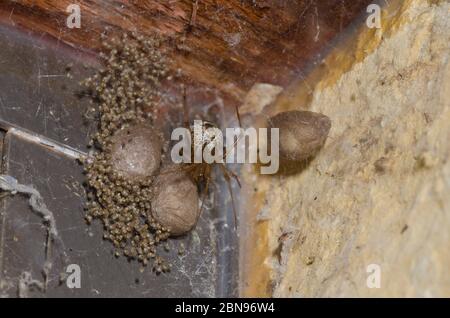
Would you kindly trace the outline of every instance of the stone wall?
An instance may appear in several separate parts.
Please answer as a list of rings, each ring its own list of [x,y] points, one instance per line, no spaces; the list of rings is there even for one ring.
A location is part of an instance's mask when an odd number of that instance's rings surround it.
[[[302,171],[293,175],[281,175],[270,178],[261,178],[260,189],[264,189],[264,203],[261,209],[267,229],[267,244],[270,252],[264,261],[271,270],[272,290],[274,296],[289,297],[367,296],[372,297],[450,296],[450,152],[450,4],[446,1],[413,0],[404,2],[400,18],[388,37],[382,31],[375,33],[380,43],[363,60],[355,64],[332,85],[325,87],[316,85],[308,109],[329,115],[333,124],[328,141],[318,156]],[[381,288],[367,288],[367,280],[370,275],[367,270],[370,263],[380,267]]]

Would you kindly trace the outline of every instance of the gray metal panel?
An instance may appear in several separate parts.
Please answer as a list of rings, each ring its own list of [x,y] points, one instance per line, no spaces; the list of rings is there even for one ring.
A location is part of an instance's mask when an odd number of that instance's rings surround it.
[[[92,122],[85,122],[82,115],[88,107],[88,99],[76,97],[79,80],[88,76],[88,71],[80,63],[80,57],[68,52],[61,48],[9,29],[0,27],[0,69],[0,127],[8,131],[2,149],[4,159],[2,173],[16,178],[20,183],[33,186],[41,195],[49,210],[53,212],[62,244],[55,242],[51,247],[51,268],[46,293],[35,288],[28,293],[30,297],[198,297],[235,295],[237,284],[237,250],[232,243],[235,239],[233,227],[223,227],[224,222],[232,224],[216,209],[204,211],[195,230],[185,237],[171,241],[172,250],[160,252],[169,259],[173,266],[172,272],[158,276],[151,271],[151,267],[142,269],[138,263],[114,257],[112,243],[102,240],[103,230],[98,221],[89,226],[85,224],[83,207],[85,203],[82,168],[75,160],[40,143],[39,138],[52,140],[60,143],[61,147],[71,147],[85,151],[88,132],[92,127]],[[43,269],[46,258],[46,242],[47,228],[41,217],[35,214],[28,204],[28,198],[21,194],[0,198],[0,296],[14,297],[18,295],[19,276],[29,271],[33,278],[44,282]],[[81,266],[81,289],[69,289],[60,279],[69,263]],[[216,191],[213,205],[229,208],[226,195]],[[69,62],[73,65],[70,72],[74,77],[60,76],[46,77],[41,75],[63,75]],[[185,246],[185,255],[178,255],[178,247],[182,241]],[[36,139],[19,137],[21,132]]]
[[[87,144],[89,130],[93,128],[93,123],[85,121],[80,114],[84,113],[89,105],[87,98],[81,98],[75,93],[82,92],[78,82],[87,76],[89,70],[82,63],[82,56],[68,53],[67,48],[60,47],[24,34],[6,27],[0,26],[0,119],[76,148],[85,149]]]

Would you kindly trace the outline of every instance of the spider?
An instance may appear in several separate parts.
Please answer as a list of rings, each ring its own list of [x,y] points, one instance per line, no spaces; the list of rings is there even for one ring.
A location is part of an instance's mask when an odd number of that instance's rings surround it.
[[[223,160],[219,163],[208,163],[202,160],[200,163],[196,163],[192,155],[189,161],[191,163],[185,163],[177,164],[174,168],[165,170],[162,174],[169,173],[173,173],[177,171],[181,173],[187,173],[196,185],[200,188],[202,193],[201,206],[199,211],[199,215],[202,213],[211,182],[212,172],[215,165],[218,165],[227,184],[228,190],[230,194],[233,213],[235,230],[237,227],[237,217],[236,206],[231,183],[232,179],[236,181],[239,187],[242,187],[238,176],[225,165],[226,159],[229,154],[223,149]],[[200,146],[202,151],[207,147],[216,147],[214,136],[210,135],[209,132],[212,128],[218,129],[218,127],[215,123],[208,121],[202,121],[202,126],[201,139],[196,135],[193,125],[189,125],[188,110],[186,99],[186,88],[183,86],[183,126],[190,131],[191,148],[191,154],[194,153],[195,146]],[[238,109],[236,105],[235,110],[239,125],[241,128],[241,121]],[[240,137],[234,141],[233,147],[235,147]]]

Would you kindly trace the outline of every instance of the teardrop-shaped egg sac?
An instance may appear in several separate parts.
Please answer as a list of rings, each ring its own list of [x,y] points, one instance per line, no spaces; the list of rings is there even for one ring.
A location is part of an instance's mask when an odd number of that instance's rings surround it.
[[[158,171],[161,163],[162,147],[161,139],[155,130],[148,126],[142,125],[132,127],[124,128],[116,132],[111,139],[111,165],[114,171],[126,179],[137,180],[156,175]]]

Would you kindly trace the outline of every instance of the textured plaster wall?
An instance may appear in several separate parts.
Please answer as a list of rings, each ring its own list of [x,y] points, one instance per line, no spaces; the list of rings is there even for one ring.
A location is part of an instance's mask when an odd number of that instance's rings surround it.
[[[310,110],[327,114],[333,123],[329,139],[320,154],[300,174],[263,179],[270,184],[266,188],[265,206],[261,209],[260,219],[268,224],[268,245],[272,252],[265,262],[272,270],[273,296],[450,296],[450,48],[450,4],[446,1],[409,0],[409,6],[402,14],[402,25],[388,38],[382,39],[379,47],[344,75],[333,85],[326,88],[316,88],[313,94]],[[371,264],[378,264],[381,270],[381,289],[371,289],[366,286],[367,268]]]

